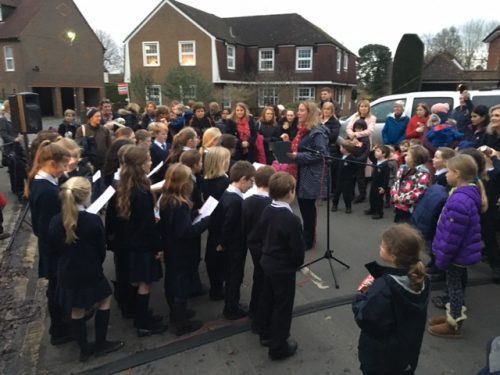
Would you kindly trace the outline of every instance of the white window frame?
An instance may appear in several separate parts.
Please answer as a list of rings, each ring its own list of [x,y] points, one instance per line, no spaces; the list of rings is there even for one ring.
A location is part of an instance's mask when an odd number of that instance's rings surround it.
[[[14,51],[12,47],[8,46],[4,46],[3,50],[4,56],[4,63],[5,71],[7,72],[11,72],[15,71],[15,66]],[[8,55],[8,51],[10,51],[9,57]]]
[[[0,22],[3,22],[4,21],[3,16],[3,7],[4,6],[0,5]]]
[[[275,57],[275,52],[273,48],[261,48],[263,49],[259,49],[259,71],[274,71],[275,61],[274,63]],[[263,53],[268,53],[266,52],[271,52],[271,57],[263,57]],[[265,68],[267,67],[263,67],[263,63],[268,63],[271,62],[271,67]]]
[[[312,71],[313,67],[313,48],[311,47],[297,47],[296,50],[296,70],[299,71]],[[299,57],[301,51],[309,51],[310,53],[310,57],[306,58],[302,57]],[[306,61],[310,62],[308,67],[300,67],[300,63]]]
[[[162,92],[161,85],[155,84],[151,84],[153,85],[147,85],[145,88],[145,96],[146,102],[148,101],[152,101],[156,103],[157,105],[161,105],[162,103]],[[158,99],[157,100],[151,96],[150,89],[158,89],[158,95],[155,94],[154,96],[157,96]]]
[[[315,101],[315,87],[296,87],[294,91],[294,101],[296,102],[311,101]],[[302,94],[300,91],[302,90],[307,90],[310,92],[307,94]]]
[[[348,53],[344,51],[343,56],[343,69],[346,73],[348,70],[348,63],[349,55]]]
[[[336,72],[339,73],[341,72],[342,62],[342,51],[338,48],[337,47],[336,54]]]
[[[147,42],[142,42],[143,60],[143,66],[148,67],[153,67],[160,66],[160,46],[158,41],[145,41]],[[151,53],[147,51],[147,47],[151,45],[155,45],[156,47],[156,53]],[[150,56],[156,56],[157,62],[155,63],[148,63],[148,57],[152,57]]]
[[[236,68],[236,49],[234,45],[227,45],[226,49],[227,57],[227,69],[230,70],[235,70]]]
[[[179,64],[182,66],[196,66],[196,42],[193,40],[189,41],[180,41],[178,42]],[[182,47],[185,45],[192,45],[193,52],[183,52]],[[183,57],[192,57],[192,62],[190,63],[183,63]]]
[[[279,93],[277,88],[275,87],[260,87],[258,90],[258,104],[259,108],[264,108],[262,107],[276,105],[279,103]],[[271,99],[271,101],[270,102],[266,99]]]

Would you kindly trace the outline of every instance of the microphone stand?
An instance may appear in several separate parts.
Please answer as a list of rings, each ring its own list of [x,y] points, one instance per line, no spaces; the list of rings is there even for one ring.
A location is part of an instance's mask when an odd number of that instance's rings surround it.
[[[332,261],[333,260],[342,265],[347,269],[350,269],[350,266],[346,263],[340,260],[334,256],[334,250],[330,248],[330,176],[328,174],[327,179],[327,191],[326,195],[327,203],[326,207],[327,211],[326,230],[326,235],[327,241],[326,250],[323,256],[322,256],[303,265],[298,268],[299,270],[309,266],[323,259],[327,259],[329,264],[330,269],[333,277],[336,289],[339,289],[339,286],[333,266]],[[326,155],[319,151],[304,146],[304,150],[321,156],[325,165],[329,167],[330,163],[334,160],[340,159],[327,155]],[[366,164],[365,162],[360,164]]]

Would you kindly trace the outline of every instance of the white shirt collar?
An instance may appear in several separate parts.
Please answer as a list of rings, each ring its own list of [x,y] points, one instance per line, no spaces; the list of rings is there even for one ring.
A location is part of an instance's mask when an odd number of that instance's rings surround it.
[[[436,170],[435,175],[438,176],[442,174],[447,173],[448,169],[446,168],[443,168]]]
[[[244,199],[244,196],[240,189],[230,184],[226,190],[226,191],[237,194],[238,195],[243,199]]]
[[[290,206],[287,202],[273,200],[272,202],[272,206],[278,208],[285,208],[289,210],[289,211],[293,213],[293,211]]]
[[[387,161],[387,159],[385,159],[383,160],[377,161],[377,166]]]
[[[35,177],[35,179],[44,179],[50,182],[56,186],[58,186],[58,182],[57,178],[42,170],[40,170]]]
[[[159,142],[158,142],[155,138],[154,143],[162,149],[163,149],[163,145],[167,144],[165,143],[163,143],[163,144]]]
[[[86,209],[83,205],[79,204],[77,204],[77,207],[78,211],[85,211]]]
[[[264,197],[269,197],[269,192],[265,191],[258,191],[253,195],[256,195]]]
[[[183,146],[182,151],[187,151],[194,150],[192,148],[185,146]]]
[[[351,154],[345,154],[343,155],[342,156],[342,160],[344,160]]]

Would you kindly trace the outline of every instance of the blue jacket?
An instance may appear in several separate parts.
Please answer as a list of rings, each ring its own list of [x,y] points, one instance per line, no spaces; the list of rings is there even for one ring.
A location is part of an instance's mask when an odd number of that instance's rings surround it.
[[[318,199],[321,192],[326,192],[326,180],[328,177],[328,166],[323,161],[323,155],[329,156],[329,151],[328,147],[329,141],[329,130],[326,126],[320,125],[309,132],[301,141],[298,146],[298,151],[296,161],[298,165],[298,182],[297,197],[305,199]],[[309,152],[307,149],[312,149],[318,151],[318,153]]]
[[[435,234],[437,223],[443,207],[448,197],[448,192],[445,186],[434,184],[427,189],[415,207],[411,217],[411,222],[422,234],[426,240],[432,240]]]
[[[393,113],[386,118],[384,127],[382,131],[382,135],[384,144],[393,145],[397,145],[405,139],[405,135],[406,129],[410,119],[406,116],[402,115],[398,118],[395,117]]]
[[[463,138],[464,134],[456,130],[453,126],[445,124],[440,124],[435,126],[427,133],[427,137],[435,148],[442,147],[452,147],[452,145],[455,140],[459,140]]]

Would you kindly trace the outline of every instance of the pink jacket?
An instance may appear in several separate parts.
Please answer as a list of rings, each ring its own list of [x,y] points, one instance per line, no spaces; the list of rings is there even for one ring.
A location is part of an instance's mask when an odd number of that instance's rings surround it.
[[[370,137],[370,142],[371,140],[371,136],[375,130],[376,118],[374,115],[371,115],[366,118],[365,119],[367,125],[367,129],[363,131],[355,133],[353,130],[353,126],[356,121],[360,118],[359,114],[356,114],[351,120],[347,126],[346,129],[347,136],[351,139],[354,138],[354,134],[356,134],[357,138],[366,137],[366,136]]]

